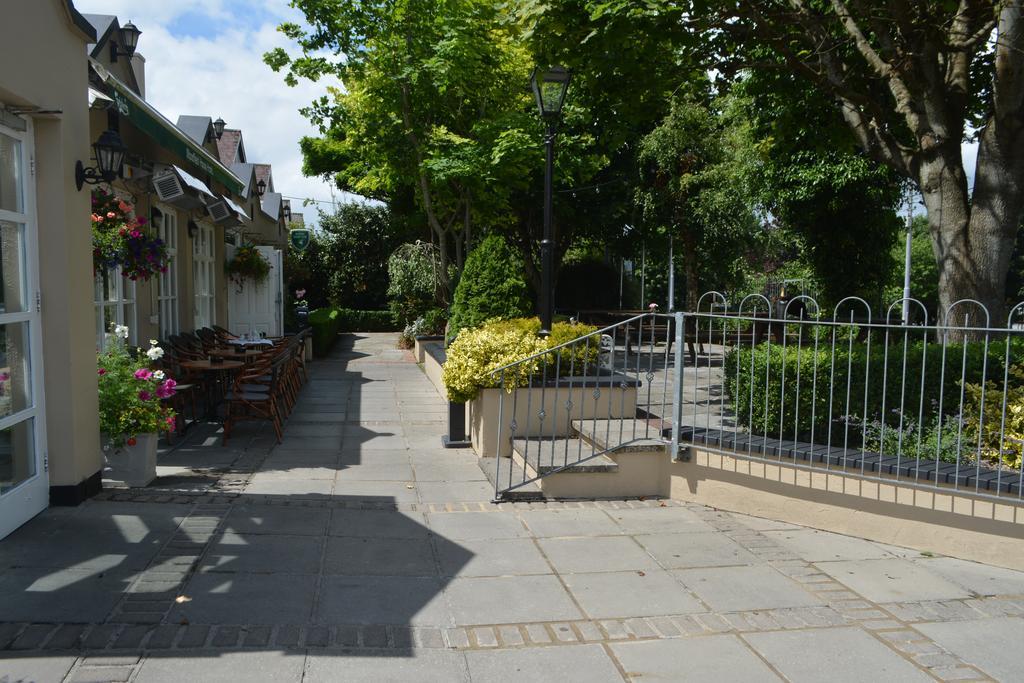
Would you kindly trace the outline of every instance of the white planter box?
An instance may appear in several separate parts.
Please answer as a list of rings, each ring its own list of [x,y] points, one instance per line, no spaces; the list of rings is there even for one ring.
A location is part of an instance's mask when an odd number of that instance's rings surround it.
[[[104,451],[105,466],[104,471],[104,479],[135,488],[145,487],[156,478],[156,467],[158,434],[154,433],[138,434],[135,446],[125,446],[119,449],[111,448]]]
[[[511,456],[510,429],[514,411],[517,437],[535,436],[564,437],[571,435],[571,421],[585,419],[606,419],[636,416],[637,387],[631,381],[624,389],[617,378],[615,382],[606,377],[597,380],[590,378],[563,378],[558,385],[544,388],[522,388],[506,394],[500,389],[483,389],[473,401],[469,402],[469,429],[474,450],[479,457]],[[501,432],[499,438],[499,407],[501,411]],[[542,421],[539,415],[542,407],[546,417]],[[571,398],[572,406],[567,409],[567,403]],[[599,390],[598,397],[594,396],[595,389]]]

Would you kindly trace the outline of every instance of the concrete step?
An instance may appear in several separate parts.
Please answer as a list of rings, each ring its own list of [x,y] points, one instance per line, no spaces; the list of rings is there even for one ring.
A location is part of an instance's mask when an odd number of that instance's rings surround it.
[[[505,488],[536,476],[531,474],[525,474],[521,466],[512,458],[500,458],[500,470],[501,484],[498,489]],[[532,482],[501,494],[502,501],[543,501],[545,496],[536,482]],[[496,462],[494,458],[478,458],[477,463],[491,485],[495,487],[496,469]]]
[[[585,442],[584,451],[588,445],[601,451],[608,451],[616,454],[664,452],[667,445],[653,425],[649,429],[645,430],[645,424],[641,421],[603,420],[575,420],[571,422],[574,432]],[[650,435],[645,439],[645,432]]]
[[[549,438],[517,438],[512,440],[513,458],[530,476],[545,476],[556,472],[577,473],[613,473],[618,471],[618,463],[605,455],[589,457],[595,450],[592,446],[575,438]],[[573,463],[584,458],[589,458],[577,464]]]

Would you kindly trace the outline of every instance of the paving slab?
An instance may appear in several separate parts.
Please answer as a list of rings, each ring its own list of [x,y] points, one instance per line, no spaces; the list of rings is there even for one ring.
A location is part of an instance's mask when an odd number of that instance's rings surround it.
[[[200,566],[201,571],[227,572],[286,573],[314,574],[319,571],[324,540],[311,536],[254,534],[242,534],[228,532],[215,539],[208,549]]]
[[[1013,617],[941,623],[927,623],[914,625],[920,631],[950,652],[955,654],[968,664],[973,664],[999,681],[1010,681],[1021,680],[1023,670],[1020,655],[1020,644],[1024,639],[1024,619]]]
[[[330,535],[388,539],[399,538],[415,539],[428,537],[429,533],[423,514],[419,512],[407,511],[340,509],[336,509],[331,512],[331,520],[329,530]]]
[[[442,593],[443,581],[437,578],[396,576],[388,577],[324,576],[316,619],[317,623],[336,624],[423,626],[450,626],[450,617]]]
[[[588,617],[596,619],[672,615],[706,612],[707,608],[691,595],[674,577],[664,570],[572,574],[562,577],[569,590]]]
[[[673,570],[675,576],[713,611],[726,612],[820,605],[822,601],[769,566],[725,567]]]
[[[713,528],[692,511],[682,507],[651,508],[608,510],[604,512],[611,518],[628,534],[686,533],[693,532],[712,532]]]
[[[336,479],[339,483],[351,481],[395,481],[404,483],[414,481],[413,468],[408,463],[380,464],[373,462],[371,457],[368,462],[357,465],[343,465],[336,472]]]
[[[568,594],[556,577],[548,575],[476,578],[455,578],[445,589],[456,625],[504,623],[516,623],[575,620],[583,616],[573,604]]]
[[[566,646],[551,648],[514,649],[498,651],[472,651],[465,654],[471,679],[474,683],[520,681],[562,683],[568,681],[609,682],[613,681],[621,683],[622,679],[611,660],[601,646],[594,644]]]
[[[375,450],[371,453],[362,451],[355,447],[350,448],[343,448],[339,455],[339,463],[347,466],[367,464],[391,464],[404,465],[410,463],[410,452],[403,449],[391,449]]]
[[[455,481],[433,482],[416,482],[419,493],[419,500],[424,503],[471,502],[477,502],[488,503],[494,498],[494,489],[487,481]]]
[[[546,510],[523,512],[520,517],[536,537],[574,537],[620,535],[624,533],[621,527],[602,511],[594,509],[567,509],[563,510]]]
[[[486,479],[479,466],[474,462],[459,462],[453,463],[415,464],[415,479],[420,482],[448,482],[471,481],[482,481]]]
[[[243,678],[248,683],[297,683],[302,680],[305,658],[304,651],[250,651],[241,652],[223,652],[209,653],[201,651],[175,652],[173,657],[153,656],[147,657],[134,680],[135,683],[179,683],[183,681],[202,681],[206,683],[235,683]]]
[[[792,683],[817,683],[824,680],[839,683],[859,683],[865,681],[932,681],[933,679],[898,654],[864,631],[854,628],[836,628],[811,630],[744,634],[744,639]]]
[[[246,487],[245,492],[249,494],[266,495],[285,497],[306,496],[313,498],[325,498],[330,496],[334,488],[333,478],[323,479],[282,478],[278,477],[270,478],[259,478],[257,474]]]
[[[497,576],[543,574],[550,574],[553,570],[537,548],[532,539],[514,538],[512,539],[490,539],[468,540],[438,544],[438,555],[442,576]]]
[[[363,576],[437,576],[437,571],[429,539],[404,539],[337,537],[331,537],[328,541],[326,553],[324,557],[324,573]],[[464,553],[459,563],[464,564]]]
[[[630,680],[640,680],[675,681],[701,683],[708,681],[774,682],[782,680],[735,635],[718,635],[691,639],[669,639],[657,641],[626,643],[612,643],[609,647]]]
[[[391,683],[444,683],[470,680],[463,653],[441,650],[413,650],[407,653],[395,654],[393,650],[373,653],[362,651],[318,651],[310,653],[306,661],[304,683],[348,683],[352,681],[385,681]]]
[[[661,566],[668,568],[687,568],[759,564],[758,558],[734,541],[719,532],[696,532],[694,533],[682,533],[639,535],[634,538],[657,560]]]
[[[330,511],[326,509],[306,507],[289,507],[274,505],[244,505],[231,508],[223,527],[229,531],[242,534],[274,534],[320,536],[325,533],[330,516]]]
[[[921,565],[902,559],[882,559],[816,563],[821,570],[869,600],[880,603],[969,598],[971,594],[966,590]]]
[[[512,512],[444,512],[442,513],[427,513],[427,519],[432,531],[436,534],[454,541],[481,539],[529,538],[530,534],[517,515]]]
[[[1024,595],[1024,572],[1016,571],[948,557],[922,558],[914,560],[915,563],[974,594],[983,596],[1000,595]]]
[[[4,569],[0,576],[0,622],[36,621],[52,623],[69,622],[100,622],[109,614],[136,577],[131,573],[93,570],[34,568]]]
[[[539,540],[540,547],[558,573],[570,573],[656,569],[657,565],[650,555],[630,537],[572,538],[548,538]]]
[[[414,503],[418,501],[415,483],[408,482],[366,481],[339,481],[335,484],[334,491],[335,497],[341,497],[353,500],[367,500],[376,502],[405,503]]]
[[[193,576],[181,593],[190,600],[176,605],[169,616],[169,623],[187,622],[194,624],[283,624],[308,622],[312,613],[316,583],[314,575],[286,574],[263,575],[244,573],[225,574],[201,573]]]
[[[77,660],[77,656],[46,656],[32,655],[20,656],[6,651],[0,659],[0,681],[7,683],[49,683],[63,680]]]
[[[810,562],[854,560],[889,558],[893,556],[874,543],[863,539],[812,529],[791,529],[787,530],[763,530],[765,537],[772,539],[804,560]]]

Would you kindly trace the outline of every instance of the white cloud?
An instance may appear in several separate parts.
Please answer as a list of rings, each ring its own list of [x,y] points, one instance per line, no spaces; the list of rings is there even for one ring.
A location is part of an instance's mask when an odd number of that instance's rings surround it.
[[[299,140],[306,135],[316,135],[316,131],[297,110],[323,94],[330,81],[304,82],[291,88],[261,60],[264,52],[279,46],[289,49],[286,38],[275,30],[279,22],[286,19],[294,21],[302,18],[279,1],[260,9],[257,21],[240,22],[227,0],[178,0],[174,2],[107,0],[100,6],[77,2],[79,11],[117,15],[122,22],[132,20],[143,32],[137,49],[146,59],[146,99],[172,121],[182,114],[222,117],[230,128],[241,128],[248,161],[273,164],[275,189],[286,196],[330,200],[332,187],[321,179],[302,176]],[[204,24],[195,36],[168,29],[178,21],[195,21],[200,14]],[[305,213],[307,221],[316,217],[316,209],[292,199],[293,211]],[[343,194],[336,191],[339,202]]]

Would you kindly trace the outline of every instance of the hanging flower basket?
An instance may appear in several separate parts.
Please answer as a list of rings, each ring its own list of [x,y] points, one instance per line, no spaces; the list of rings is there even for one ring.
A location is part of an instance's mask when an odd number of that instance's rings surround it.
[[[166,272],[168,264],[167,248],[162,240],[149,234],[145,218],[133,216],[133,206],[101,188],[92,192],[92,234],[94,274],[120,266],[123,276],[133,280],[148,280],[158,273]]]
[[[251,280],[257,285],[263,283],[268,278],[271,268],[270,263],[259,251],[254,245],[243,245],[236,250],[234,256],[225,264],[225,271],[230,280],[235,283],[240,292],[246,280]]]

